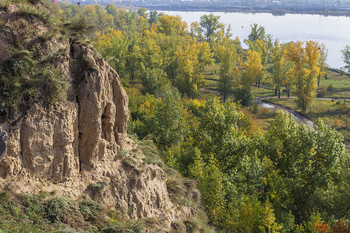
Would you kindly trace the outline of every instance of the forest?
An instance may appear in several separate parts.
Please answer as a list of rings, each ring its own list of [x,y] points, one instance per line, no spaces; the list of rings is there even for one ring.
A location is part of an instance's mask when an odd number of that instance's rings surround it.
[[[200,21],[188,25],[181,18],[143,9],[127,10],[110,4],[103,8],[97,5],[62,5],[60,11],[68,21],[76,22],[89,36],[91,44],[113,67],[118,73],[128,94],[131,117],[128,124],[128,133],[136,138],[153,140],[167,165],[177,170],[181,175],[195,179],[201,194],[202,205],[206,212],[210,222],[220,232],[350,232],[350,208],[349,155],[346,151],[342,134],[321,120],[315,121],[313,128],[297,122],[292,115],[278,110],[273,119],[262,124],[254,112],[259,107],[253,104],[257,91],[268,85],[277,98],[285,94],[287,98],[295,96],[296,108],[305,114],[312,107],[320,84],[327,76],[327,50],[325,46],[314,41],[298,41],[287,43],[276,41],[258,24],[251,25],[251,33],[244,42],[249,48],[244,50],[239,38],[232,39],[233,35],[229,25],[223,25],[218,17],[211,14],[202,16]],[[215,93],[206,86],[208,67],[214,67],[212,74],[219,78],[215,82]]]

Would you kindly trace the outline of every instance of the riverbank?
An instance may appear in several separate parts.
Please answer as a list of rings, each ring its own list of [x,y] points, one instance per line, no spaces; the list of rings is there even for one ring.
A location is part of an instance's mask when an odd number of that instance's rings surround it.
[[[270,13],[277,16],[282,16],[286,14],[309,14],[313,15],[334,16],[345,16],[350,17],[350,8],[337,8],[333,7],[331,8],[327,8],[315,6],[316,7],[304,6],[243,6],[221,5],[189,4],[176,4],[156,5],[140,4],[141,3],[133,5],[136,7],[141,7],[145,8],[149,10],[166,11],[176,11],[199,12],[212,12],[235,13]]]

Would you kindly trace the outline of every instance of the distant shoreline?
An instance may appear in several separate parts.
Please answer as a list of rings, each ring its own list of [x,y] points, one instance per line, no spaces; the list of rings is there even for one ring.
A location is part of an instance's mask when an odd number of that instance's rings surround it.
[[[231,7],[209,6],[196,6],[172,5],[168,6],[162,5],[136,5],[135,3],[135,7],[141,7],[145,8],[149,10],[168,11],[177,11],[200,12],[211,12],[234,13],[270,13],[277,16],[282,16],[286,14],[306,14],[328,16],[343,16],[350,17],[350,10],[338,8],[329,9],[312,7],[304,8],[306,7],[249,7],[245,6],[239,7],[235,7],[229,6]]]

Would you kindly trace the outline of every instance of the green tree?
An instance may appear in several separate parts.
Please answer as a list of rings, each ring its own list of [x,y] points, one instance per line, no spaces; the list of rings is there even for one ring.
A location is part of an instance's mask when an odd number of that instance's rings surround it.
[[[313,129],[304,125],[298,124],[291,114],[279,110],[275,119],[268,128],[265,135],[267,148],[263,153],[271,159],[276,169],[283,180],[284,185],[283,192],[277,192],[279,202],[275,203],[277,209],[284,208],[291,210],[297,222],[308,221],[309,216],[324,205],[316,197],[321,190],[327,190],[329,185],[333,184],[334,175],[338,173],[345,154],[344,153],[343,136],[335,130],[320,121],[316,122]]]
[[[157,144],[162,147],[169,147],[173,145],[183,141],[186,130],[184,125],[183,118],[182,106],[180,96],[176,88],[171,87],[167,85],[163,86],[157,94],[162,100],[162,101],[156,108],[152,124],[153,125],[151,131],[153,134],[154,139]]]
[[[250,25],[251,29],[251,31],[249,35],[248,34],[248,39],[251,41],[256,42],[254,41],[260,40],[264,41],[266,36],[265,29],[263,26],[259,26],[259,25],[255,23],[256,24]]]
[[[325,77],[326,73],[327,68],[328,70],[328,66],[327,62],[326,64],[328,51],[324,43],[323,43],[321,44],[320,44],[318,48],[319,48],[319,54],[318,65],[320,69],[320,72],[317,78],[317,84],[318,88],[320,86],[320,82],[323,77]]]
[[[200,17],[200,21],[201,31],[203,32],[206,39],[206,40],[210,42],[212,36],[216,36],[215,35],[217,31],[221,26],[220,22],[219,24],[220,16],[215,16],[212,14],[208,15],[204,15]]]
[[[348,45],[346,45],[342,51],[341,49],[342,55],[343,60],[345,64],[346,65],[342,68],[349,76],[350,72],[350,46]]]
[[[286,63],[283,45],[276,41],[271,56],[271,60],[273,64],[272,80],[274,85],[275,85],[275,94],[276,96],[277,94],[280,99],[282,85],[286,83],[285,81],[286,77],[286,71],[285,66],[286,68]]]
[[[210,221],[214,224],[219,225],[225,215],[226,210],[225,189],[223,181],[223,174],[219,169],[217,160],[211,155],[208,164],[205,163],[199,155],[195,159],[194,165],[191,169],[192,174],[198,183],[198,187],[201,193],[202,202],[205,208],[208,215]]]
[[[157,24],[159,19],[159,14],[156,10],[152,10],[151,12],[150,10],[149,16],[149,20],[148,20],[150,25],[155,24]]]
[[[218,88],[224,99],[224,103],[226,100],[227,96],[231,94],[233,90],[233,83],[234,75],[235,71],[234,71],[237,55],[236,51],[236,47],[234,43],[226,37],[225,37],[222,42],[218,45],[216,46],[215,53],[218,58],[220,62],[220,76],[218,84]]]

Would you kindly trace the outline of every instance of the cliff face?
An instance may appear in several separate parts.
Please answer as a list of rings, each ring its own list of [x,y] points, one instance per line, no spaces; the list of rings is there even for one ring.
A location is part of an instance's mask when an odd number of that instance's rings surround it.
[[[51,179],[62,182],[65,178],[78,175],[80,171],[95,170],[99,165],[113,160],[120,151],[126,137],[126,126],[128,118],[128,99],[117,74],[102,58],[93,52],[90,47],[75,43],[62,42],[62,47],[69,48],[60,57],[59,61],[55,64],[71,81],[71,88],[68,95],[68,101],[60,102],[48,107],[38,103],[32,105],[25,115],[16,121],[3,124],[0,128],[8,134],[7,143],[7,152],[0,163],[0,176],[4,178],[25,173],[33,177],[41,179]]]
[[[11,6],[0,11],[1,25],[10,29],[11,33],[1,35],[2,43],[0,50],[7,54],[0,63],[4,64],[11,56],[11,46],[21,40],[21,49],[32,49],[34,56],[39,61],[56,53],[49,66],[59,70],[63,78],[67,78],[70,82],[65,100],[48,105],[39,98],[24,107],[25,111],[19,111],[0,125],[0,148],[6,149],[3,153],[0,149],[0,190],[10,190],[17,193],[37,193],[41,191],[53,191],[58,195],[68,195],[74,198],[82,197],[87,198],[99,195],[102,203],[106,206],[111,206],[132,218],[152,218],[163,219],[167,229],[175,221],[193,216],[196,211],[190,207],[183,207],[175,209],[176,205],[170,200],[163,169],[157,165],[146,163],[142,152],[134,142],[127,137],[128,99],[117,74],[85,41],[73,36],[63,36],[60,32],[43,41],[37,38],[53,31],[44,22],[33,16],[23,17],[16,6]],[[198,196],[198,191],[192,190],[189,195]],[[24,38],[22,27],[26,28],[28,35]]]

